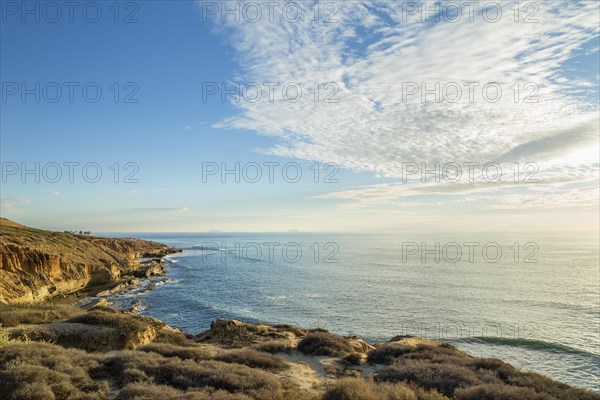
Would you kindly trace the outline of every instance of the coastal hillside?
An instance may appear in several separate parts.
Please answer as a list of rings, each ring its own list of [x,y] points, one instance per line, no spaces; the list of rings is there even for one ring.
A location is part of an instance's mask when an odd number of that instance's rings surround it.
[[[132,239],[112,239],[33,229],[3,219],[0,236],[0,400],[383,400],[600,400],[598,394],[561,383],[539,374],[522,371],[497,359],[474,357],[447,343],[410,336],[397,336],[384,343],[369,343],[356,336],[339,336],[322,329],[309,329],[288,325],[252,324],[236,320],[216,319],[209,330],[194,336],[154,318],[139,315],[129,310],[118,310],[104,297],[89,294],[132,286],[142,278],[163,273],[162,256],[179,250],[157,243]],[[74,292],[86,298],[75,302],[75,295],[54,301],[39,301]]]
[[[1,217],[0,222],[0,303],[37,302],[60,295],[70,294],[83,289],[99,285],[119,282],[126,275],[147,271],[150,265],[139,261],[145,257],[160,257],[178,251],[162,244],[136,239],[118,239],[98,237],[62,232],[55,232],[27,227]],[[157,268],[156,261],[151,268]]]
[[[321,329],[304,329],[288,325],[256,325],[234,320],[215,320],[210,330],[195,336],[188,335],[157,320],[125,311],[117,311],[101,301],[86,310],[65,304],[0,305],[0,400],[110,400],[450,400],[599,400],[599,395],[557,382],[538,374],[521,371],[497,359],[473,357],[446,343],[413,337],[398,336],[385,343],[368,343],[355,336],[338,336]]]

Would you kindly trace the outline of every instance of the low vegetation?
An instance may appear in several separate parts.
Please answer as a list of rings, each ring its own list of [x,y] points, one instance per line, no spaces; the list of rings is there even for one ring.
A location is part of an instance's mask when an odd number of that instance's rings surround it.
[[[24,304],[6,305],[0,304],[0,325],[7,327],[13,327],[22,324],[42,324],[75,317],[83,314],[82,310],[72,305],[62,304],[42,304],[36,305]]]
[[[168,349],[163,345],[152,348],[148,346],[141,351],[120,351],[112,353],[89,353],[76,349],[67,349],[50,343],[12,344],[0,348],[0,386],[7,395],[7,399],[19,400],[76,399],[106,399],[109,394],[109,386],[122,389],[118,399],[160,399],[163,393],[171,394],[173,398],[190,399],[285,399],[286,391],[294,389],[283,385],[276,375],[236,363],[229,363],[213,360],[200,360],[197,354],[192,358],[190,353],[183,353],[184,349]],[[161,351],[171,356],[164,356],[150,349]],[[186,355],[191,358],[182,359],[175,355]]]
[[[402,342],[390,342],[368,353],[368,361],[387,365],[375,375],[375,381],[392,383],[403,382],[429,390],[434,390],[450,398],[467,400],[476,399],[510,400],[514,399],[565,400],[586,400],[599,399],[600,396],[590,392],[570,387],[538,374],[523,372],[497,359],[471,357],[450,345],[431,345],[423,344],[412,346]]]
[[[313,332],[306,335],[298,344],[297,349],[301,352],[308,355],[342,357],[354,351],[353,348],[345,338],[326,332],[318,332]]]
[[[457,388],[472,386],[481,383],[476,373],[468,368],[454,364],[443,364],[426,361],[406,359],[383,369],[377,376],[377,381],[390,382],[408,382],[413,383],[428,389],[434,389],[451,398]]]
[[[285,370],[289,368],[289,364],[279,357],[250,349],[243,349],[241,350],[232,350],[216,356],[214,359],[220,361],[228,363],[235,363],[245,365],[252,368],[264,369],[264,370],[276,372]]]
[[[101,307],[84,314],[68,320],[70,322],[107,327],[116,329],[119,337],[119,348],[132,349],[138,345],[143,344],[152,340],[156,337],[157,331],[160,326],[151,319],[142,317],[132,313],[119,312],[108,307]]]
[[[98,366],[98,357],[77,349],[66,349],[56,345],[45,343],[17,343],[0,348],[0,386],[6,397],[0,397],[13,400],[79,399],[99,400],[106,399],[109,393],[109,388],[107,382],[94,380],[90,375],[90,371]]]
[[[351,353],[349,354],[343,358],[344,361],[350,365],[354,365],[354,366],[362,364],[361,363],[363,358],[361,354],[359,353]]]
[[[154,353],[158,354],[165,357],[176,357],[182,360],[192,360],[198,362],[211,359],[212,354],[204,348],[189,346],[184,347],[170,344],[160,343],[152,343],[139,348],[140,351]]]
[[[454,398],[458,400],[493,400],[497,399],[510,400],[519,400],[523,399],[534,400],[546,400],[555,399],[555,398],[547,395],[538,393],[531,389],[512,386],[501,384],[483,384],[466,388],[462,388],[457,390]]]
[[[378,383],[368,380],[352,378],[345,378],[338,381],[327,390],[321,400],[443,400],[448,398],[434,391],[427,391],[417,388],[412,387],[404,383],[390,384],[392,383]]]
[[[233,364],[210,360],[206,360],[198,362],[191,360],[182,360],[176,357],[164,357],[154,353],[147,353],[135,351],[123,351],[105,360],[102,370],[106,377],[119,377],[120,384],[126,384],[136,382],[167,385],[179,390],[202,389],[212,389],[223,390],[233,393],[242,393],[250,396],[255,399],[269,399],[271,395],[277,398],[283,398],[283,389],[281,383],[275,375],[239,364]]]
[[[368,353],[367,361],[370,363],[385,364],[389,364],[398,358],[409,352],[413,351],[413,347],[397,342],[390,342],[392,343],[387,343],[373,350]]]
[[[214,334],[199,335],[194,339],[155,320],[101,306],[88,311],[57,305],[28,306],[2,306],[0,317],[8,324],[0,328],[0,400],[151,400],[158,399],[181,400],[495,400],[599,400],[600,396],[559,383],[537,374],[525,373],[497,359],[471,357],[449,345],[406,338],[380,345],[376,348],[361,346],[352,338],[343,338],[322,330],[307,331],[281,326],[277,328],[223,320],[213,325]],[[235,338],[235,344],[248,343],[242,348],[232,347],[226,336],[229,331]],[[104,342],[104,349],[91,351],[90,341]],[[53,338],[53,343],[38,341],[45,333]],[[72,334],[76,327],[81,334],[94,336],[93,340]],[[308,356],[320,356],[306,363],[297,361],[300,353],[304,362]],[[108,340],[116,336],[118,341]],[[53,329],[62,326],[65,330]]]
[[[28,343],[30,340],[30,338],[26,336],[22,336],[17,338],[13,338],[9,331],[5,329],[0,326],[0,349],[11,344],[20,343]]]
[[[295,348],[288,343],[279,341],[271,341],[273,342],[268,342],[260,344],[255,346],[256,350],[268,353],[275,354],[280,353],[291,354]]]
[[[197,390],[183,391],[175,389],[169,386],[138,383],[126,385],[115,400],[154,400],[158,399],[181,400],[252,400],[249,396],[242,394],[232,394],[226,391],[218,390],[201,389]]]

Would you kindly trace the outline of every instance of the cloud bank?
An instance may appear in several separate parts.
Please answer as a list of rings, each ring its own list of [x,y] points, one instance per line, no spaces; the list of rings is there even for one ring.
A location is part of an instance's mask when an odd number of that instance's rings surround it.
[[[485,13],[488,1],[471,10],[461,1],[458,8],[445,7],[437,10],[434,2],[328,2],[296,2],[304,18],[288,18],[281,12],[284,3],[276,2],[274,18],[268,18],[265,12],[261,18],[224,18],[220,12],[212,20],[215,30],[233,46],[240,68],[233,80],[241,84],[279,82],[271,98],[264,96],[258,101],[243,99],[234,103],[240,113],[216,126],[248,130],[279,139],[276,146],[259,150],[278,156],[333,163],[352,170],[369,172],[389,178],[402,178],[406,163],[498,163],[507,169],[514,163],[537,163],[539,182],[520,186],[517,190],[557,190],[556,198],[578,200],[582,193],[565,196],[565,185],[577,183],[597,188],[598,161],[594,153],[598,146],[597,73],[574,61],[582,53],[598,54],[599,20],[596,3],[588,1],[540,1],[528,3],[502,2],[501,14]],[[330,198],[379,202],[382,198],[387,202],[410,196],[476,192],[493,189],[481,182],[429,183],[409,181],[396,184],[356,188],[324,196]],[[289,83],[302,89],[302,96],[291,96],[280,88]],[[568,154],[582,149],[586,157],[569,158]],[[495,185],[496,190],[511,190],[511,184]],[[415,3],[425,8],[414,11]],[[591,191],[579,188],[588,197]]]

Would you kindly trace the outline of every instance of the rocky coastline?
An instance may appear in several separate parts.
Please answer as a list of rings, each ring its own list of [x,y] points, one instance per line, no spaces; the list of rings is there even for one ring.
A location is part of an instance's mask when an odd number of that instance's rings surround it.
[[[54,232],[26,227],[1,217],[0,222],[0,303],[21,303],[46,301],[53,298],[81,292],[92,292],[96,290],[109,290],[134,279],[164,274],[164,256],[181,251],[163,244],[137,239],[117,239],[75,234],[67,232]]]
[[[130,288],[144,279],[164,273],[164,257],[179,250],[161,244],[133,239],[112,239],[43,231],[2,220],[0,237],[0,400],[154,400],[450,400],[599,400],[600,395],[560,383],[542,375],[522,371],[498,359],[474,357],[447,343],[408,336],[397,336],[384,343],[368,343],[356,336],[339,336],[322,329],[309,329],[287,325],[250,324],[241,321],[217,319],[209,330],[194,336],[152,318],[141,316],[132,311],[114,309],[102,296]],[[66,296],[68,301],[55,301]]]

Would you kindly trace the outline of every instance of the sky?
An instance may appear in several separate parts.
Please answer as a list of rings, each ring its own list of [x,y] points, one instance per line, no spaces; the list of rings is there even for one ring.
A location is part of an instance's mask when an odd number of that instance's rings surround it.
[[[262,2],[234,1],[84,1],[73,3],[0,0],[0,100],[1,216],[35,227],[101,232],[186,231],[299,231],[598,230],[599,180],[599,152],[600,6],[594,1],[469,2],[283,1]]]

